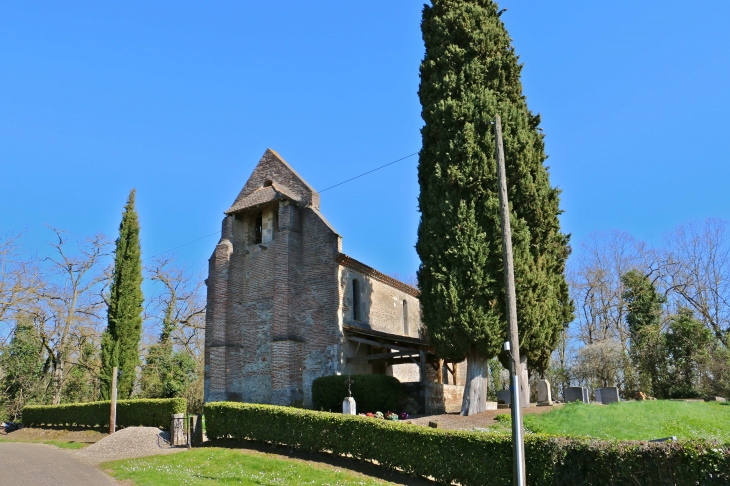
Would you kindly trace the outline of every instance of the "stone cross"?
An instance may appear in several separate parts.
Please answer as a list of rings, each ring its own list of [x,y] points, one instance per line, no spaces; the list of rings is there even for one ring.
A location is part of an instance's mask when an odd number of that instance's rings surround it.
[[[348,385],[348,397],[352,397],[351,389],[350,388],[351,384],[354,384],[354,381],[350,379],[350,374],[348,374],[348,378],[344,383]]]

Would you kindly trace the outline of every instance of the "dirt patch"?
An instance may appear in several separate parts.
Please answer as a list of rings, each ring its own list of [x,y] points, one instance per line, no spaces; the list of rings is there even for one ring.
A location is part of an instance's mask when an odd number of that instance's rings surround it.
[[[438,428],[447,429],[455,429],[470,430],[476,428],[487,428],[498,423],[494,417],[504,414],[510,414],[512,410],[508,409],[490,410],[479,414],[468,416],[462,416],[456,413],[426,416],[410,419],[409,422],[417,425],[428,426],[429,422],[437,422]],[[559,404],[552,407],[532,407],[523,409],[523,414],[539,414],[546,413],[563,406]]]
[[[97,429],[85,428],[34,428],[28,427],[0,436],[0,441],[35,442],[57,441],[58,442],[70,442],[86,444],[93,444],[107,436],[108,434]]]

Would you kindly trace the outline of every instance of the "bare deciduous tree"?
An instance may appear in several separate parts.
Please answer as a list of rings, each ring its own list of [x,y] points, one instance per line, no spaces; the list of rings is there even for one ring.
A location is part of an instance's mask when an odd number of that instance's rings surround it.
[[[108,254],[108,242],[101,234],[78,243],[75,256],[68,253],[69,242],[63,231],[51,227],[55,234],[55,240],[49,244],[54,248],[54,255],[45,259],[50,274],[54,274],[55,278],[45,283],[37,293],[39,300],[34,312],[43,345],[47,350],[53,377],[51,384],[52,390],[52,404],[60,404],[62,391],[70,366],[76,366],[79,360],[73,361],[78,355],[78,349],[72,344],[83,342],[89,335],[97,342],[102,318],[101,313],[105,308],[103,297],[104,284],[108,279],[108,274],[102,267],[105,258]]]
[[[675,304],[693,309],[701,321],[714,333],[715,337],[727,348],[730,331],[730,240],[727,233],[727,226],[725,222],[717,219],[708,219],[701,223],[695,222],[680,226],[668,238],[661,269],[668,295]]]
[[[616,339],[625,345],[629,339],[625,321],[625,304],[623,300],[623,286],[620,276],[632,269],[640,269],[643,273],[650,272],[652,267],[651,254],[643,243],[637,241],[626,232],[613,231],[608,233],[597,233],[590,235],[587,241],[582,244],[582,254],[569,272],[572,297],[576,305],[576,322],[574,328],[574,337],[586,345],[609,339]]]
[[[14,322],[18,315],[28,312],[36,298],[36,292],[40,286],[41,279],[36,260],[32,258],[22,258],[18,246],[19,235],[10,235],[0,239],[0,344],[6,341],[14,329]]]

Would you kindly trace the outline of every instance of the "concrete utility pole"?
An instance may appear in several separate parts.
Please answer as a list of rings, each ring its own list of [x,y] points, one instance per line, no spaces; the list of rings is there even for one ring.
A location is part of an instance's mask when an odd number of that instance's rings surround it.
[[[109,434],[114,434],[116,425],[117,385],[117,367],[113,367],[111,393],[110,421],[109,428]]]
[[[526,485],[525,462],[522,415],[521,408],[519,376],[520,366],[519,343],[516,306],[516,298],[514,278],[514,267],[511,236],[511,230],[507,189],[504,152],[503,146],[501,120],[500,116],[496,114],[494,123],[495,129],[496,153],[499,188],[500,218],[501,222],[504,275],[505,280],[508,328],[509,348],[512,360],[510,361],[512,434],[513,444],[513,485],[522,486]]]

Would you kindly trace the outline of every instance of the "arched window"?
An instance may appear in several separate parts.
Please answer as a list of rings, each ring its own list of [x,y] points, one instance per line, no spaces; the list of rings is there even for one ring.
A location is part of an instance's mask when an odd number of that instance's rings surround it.
[[[255,233],[254,244],[258,244],[262,243],[263,230],[262,223],[263,223],[262,216],[262,212],[259,212],[256,217],[255,222],[255,228],[254,226]]]
[[[402,306],[403,331],[405,335],[409,335],[408,309],[407,301],[403,299]]]
[[[353,279],[352,284],[352,296],[353,316],[353,320],[358,321],[360,320],[360,285],[358,279]]]

